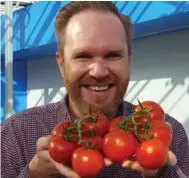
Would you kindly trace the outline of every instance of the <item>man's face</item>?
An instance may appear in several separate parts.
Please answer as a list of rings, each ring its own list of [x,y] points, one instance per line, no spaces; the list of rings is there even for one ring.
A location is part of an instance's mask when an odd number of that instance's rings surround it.
[[[80,113],[85,114],[89,111],[89,107],[92,107],[92,111],[100,111],[104,113],[109,117],[113,116],[118,108],[120,103],[124,96],[128,85],[130,73],[130,58],[128,54],[128,49],[123,25],[115,15],[109,13],[86,11],[72,17],[69,22],[67,27],[65,37],[64,56],[57,55],[57,59],[68,94],[70,107]]]

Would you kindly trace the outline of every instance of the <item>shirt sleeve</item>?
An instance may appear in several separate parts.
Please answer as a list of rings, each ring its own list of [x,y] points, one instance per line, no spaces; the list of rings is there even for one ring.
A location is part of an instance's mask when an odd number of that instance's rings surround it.
[[[28,165],[26,166],[22,169],[20,173],[16,178],[30,178],[29,175],[28,169]]]
[[[172,167],[168,167],[161,177],[162,178],[189,178],[189,147],[188,138],[186,133],[183,127],[179,122],[177,126],[176,124],[176,129],[174,134],[174,138],[173,149],[175,150],[174,153],[176,155],[177,159],[177,165],[176,165]]]
[[[19,140],[17,137],[19,136],[17,132],[15,131],[14,126],[14,120],[10,120],[12,119],[5,121],[1,127],[1,174],[2,178],[29,178],[28,167],[23,154],[24,154],[24,151],[21,144],[20,145]]]

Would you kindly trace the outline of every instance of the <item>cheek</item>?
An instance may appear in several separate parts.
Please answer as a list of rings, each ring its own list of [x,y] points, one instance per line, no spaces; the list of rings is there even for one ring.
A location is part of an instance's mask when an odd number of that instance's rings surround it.
[[[65,65],[65,78],[67,78],[67,80],[71,83],[77,83],[81,77],[82,78],[84,76],[87,70],[86,70],[85,66],[81,65],[83,64],[67,63],[69,64]]]
[[[118,61],[114,64],[109,65],[109,68],[112,74],[113,73],[115,75],[119,82],[121,81],[119,80],[124,81],[129,77],[130,73],[130,66],[128,61],[122,60],[124,61]]]

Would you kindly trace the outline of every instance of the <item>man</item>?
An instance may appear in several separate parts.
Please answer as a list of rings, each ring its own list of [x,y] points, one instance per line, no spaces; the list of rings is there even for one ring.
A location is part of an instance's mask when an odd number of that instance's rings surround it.
[[[60,122],[64,120],[72,120],[76,117],[83,117],[91,105],[93,111],[99,110],[105,114],[111,119],[119,114],[125,115],[129,115],[134,107],[131,103],[125,102],[123,100],[129,82],[130,70],[130,65],[132,57],[131,40],[131,26],[129,18],[122,19],[112,2],[79,2],[75,1],[61,9],[56,18],[56,33],[58,44],[58,51],[56,54],[56,59],[68,93],[64,101],[59,102],[39,107],[32,108],[17,114],[6,120],[2,127],[2,178],[41,178],[64,177],[74,178],[79,177],[72,169],[53,161],[48,154],[48,144],[51,139],[49,135],[52,129]],[[170,116],[166,115],[166,121],[172,125],[173,135],[173,141],[170,147],[167,163],[162,169],[149,171],[141,167],[137,162],[127,161],[120,165],[116,164],[112,164],[109,160],[105,159],[106,166],[102,171],[98,177],[105,178],[125,178],[129,177],[138,178],[142,177],[183,178],[189,177],[189,154],[188,139],[182,125]]]

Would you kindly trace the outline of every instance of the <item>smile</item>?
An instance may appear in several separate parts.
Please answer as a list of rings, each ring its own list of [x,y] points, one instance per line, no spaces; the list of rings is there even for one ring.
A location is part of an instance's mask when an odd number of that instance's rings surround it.
[[[90,90],[99,92],[108,90],[109,89],[114,85],[99,85],[101,86],[97,85],[85,85],[86,88]]]

